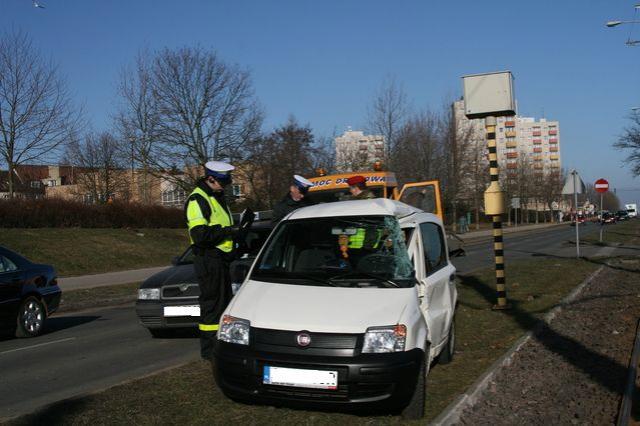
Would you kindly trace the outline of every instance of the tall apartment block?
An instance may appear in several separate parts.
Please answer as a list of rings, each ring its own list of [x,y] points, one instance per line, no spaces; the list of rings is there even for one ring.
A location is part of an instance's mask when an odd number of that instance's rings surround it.
[[[532,168],[535,177],[542,177],[554,173],[559,173],[561,169],[560,144],[560,130],[558,121],[549,121],[543,118],[538,121],[530,117],[498,117],[496,129],[497,147],[499,167],[507,177],[516,175],[519,167]],[[480,139],[484,140],[484,120],[468,120],[464,114],[464,100],[454,102],[454,111],[459,131],[467,131],[473,141]]]
[[[382,161],[384,157],[384,137],[381,135],[365,135],[363,131],[353,131],[349,129],[343,133],[343,135],[335,138],[336,164],[337,171],[342,172],[348,172],[370,167],[377,161]]]

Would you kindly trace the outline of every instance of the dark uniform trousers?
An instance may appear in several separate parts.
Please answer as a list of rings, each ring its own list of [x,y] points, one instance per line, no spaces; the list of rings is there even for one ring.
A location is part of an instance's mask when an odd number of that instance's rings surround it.
[[[194,248],[194,267],[200,288],[199,304],[201,317],[200,323],[205,325],[212,324],[218,324],[220,317],[231,299],[232,294],[230,282],[229,270],[230,256],[215,248],[202,250]],[[213,330],[203,330],[202,324],[200,328],[201,350],[201,356],[205,359],[212,359],[217,329]]]

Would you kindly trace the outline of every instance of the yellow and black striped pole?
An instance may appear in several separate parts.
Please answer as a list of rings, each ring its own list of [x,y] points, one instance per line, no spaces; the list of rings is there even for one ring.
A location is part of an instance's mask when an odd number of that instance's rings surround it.
[[[497,302],[492,309],[501,310],[508,309],[505,286],[506,282],[504,262],[504,251],[502,225],[502,215],[505,211],[504,200],[504,194],[499,185],[499,175],[496,140],[496,117],[487,117],[485,120],[485,129],[489,154],[490,176],[490,186],[485,192],[485,213],[492,216],[494,248],[496,279]]]

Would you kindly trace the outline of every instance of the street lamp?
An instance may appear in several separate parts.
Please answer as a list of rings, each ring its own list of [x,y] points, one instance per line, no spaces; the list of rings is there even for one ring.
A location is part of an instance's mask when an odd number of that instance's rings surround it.
[[[640,23],[640,21],[636,20],[631,20],[633,21],[608,21],[606,24],[607,27],[615,27],[622,24],[631,24]]]

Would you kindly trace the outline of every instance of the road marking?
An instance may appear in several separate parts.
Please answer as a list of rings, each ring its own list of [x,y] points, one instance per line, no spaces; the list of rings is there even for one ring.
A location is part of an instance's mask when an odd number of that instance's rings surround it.
[[[75,337],[69,337],[71,338],[60,339],[60,340],[48,342],[20,348],[0,352],[0,355],[19,351],[44,346],[67,341],[74,340],[77,338]]]

